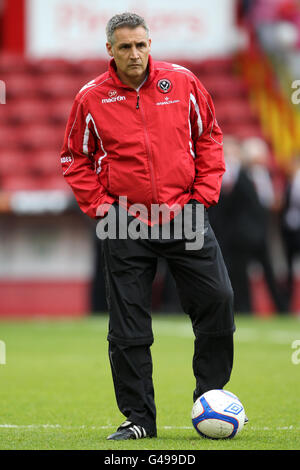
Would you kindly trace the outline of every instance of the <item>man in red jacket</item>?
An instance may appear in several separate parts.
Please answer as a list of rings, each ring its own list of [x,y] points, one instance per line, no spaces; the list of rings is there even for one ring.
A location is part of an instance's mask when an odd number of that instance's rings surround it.
[[[127,419],[109,439],[114,440],[133,439],[156,436],[156,412],[152,379],[152,362],[150,348],[153,342],[151,323],[151,293],[158,257],[164,256],[175,279],[184,311],[190,316],[195,336],[193,366],[196,383],[193,400],[209,389],[222,388],[228,381],[232,370],[234,321],[233,314],[233,293],[223,258],[208,219],[207,208],[218,202],[222,176],[225,170],[222,146],[222,134],[215,118],[214,107],[210,96],[200,82],[190,71],[179,65],[154,61],[150,54],[151,39],[144,19],[135,14],[126,13],[113,16],[107,25],[107,51],[112,58],[107,72],[88,83],[77,95],[67,126],[61,158],[64,174],[83,212],[100,221],[113,220],[119,228],[122,210],[131,224],[137,220],[147,228],[159,227],[156,235],[140,236],[121,236],[119,231],[103,239],[103,256],[109,315],[109,355],[117,402],[120,410]],[[161,233],[167,222],[161,214],[153,221],[153,206],[168,207],[170,235],[167,239]],[[187,247],[187,232],[192,231],[196,236],[200,229],[203,239],[201,246]],[[196,221],[199,207],[204,215],[203,227],[199,229]],[[184,232],[178,239],[177,232],[179,215],[184,226]],[[192,210],[192,217],[185,217],[185,208]]]

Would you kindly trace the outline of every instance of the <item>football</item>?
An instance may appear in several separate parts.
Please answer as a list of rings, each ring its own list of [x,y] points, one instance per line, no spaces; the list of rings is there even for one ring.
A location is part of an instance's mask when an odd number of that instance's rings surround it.
[[[245,413],[244,408],[238,397],[228,391],[218,389],[216,390],[210,390],[199,397],[195,402],[193,406],[191,415],[193,424],[198,434],[204,437],[215,439],[234,438],[243,428],[245,420]]]

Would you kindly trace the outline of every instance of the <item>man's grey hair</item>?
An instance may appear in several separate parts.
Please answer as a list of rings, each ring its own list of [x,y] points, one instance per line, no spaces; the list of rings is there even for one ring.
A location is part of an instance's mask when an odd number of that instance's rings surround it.
[[[149,35],[149,29],[144,19],[140,16],[134,13],[127,12],[120,14],[114,15],[108,22],[106,28],[107,41],[112,45],[114,41],[114,33],[117,28],[125,27],[134,28],[141,26],[145,29],[147,33],[147,38]]]

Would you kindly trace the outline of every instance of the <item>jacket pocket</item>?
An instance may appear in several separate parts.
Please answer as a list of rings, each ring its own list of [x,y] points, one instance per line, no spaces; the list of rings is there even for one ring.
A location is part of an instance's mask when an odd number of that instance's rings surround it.
[[[192,156],[188,154],[185,154],[185,159],[184,157],[185,162],[185,166],[187,175],[188,183],[188,189],[192,189],[191,188],[193,185],[195,177],[195,164],[194,160]]]

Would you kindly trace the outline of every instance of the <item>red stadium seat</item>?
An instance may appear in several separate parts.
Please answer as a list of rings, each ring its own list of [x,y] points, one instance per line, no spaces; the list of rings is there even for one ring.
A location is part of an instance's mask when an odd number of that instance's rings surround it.
[[[206,76],[200,79],[205,87],[212,96],[214,100],[218,99],[222,99],[232,97],[246,97],[246,90],[245,86],[242,81],[238,78],[233,76],[221,75],[219,76],[213,75],[211,76]]]
[[[0,74],[1,78],[7,74],[19,74],[30,73],[32,70],[32,66],[31,61],[22,57],[18,54],[14,54],[0,53]]]
[[[257,124],[247,124],[243,125],[236,125],[234,128],[235,135],[240,138],[243,139],[250,137],[257,137],[264,138],[263,136],[261,127]]]
[[[54,99],[68,98],[74,99],[76,95],[80,89],[83,85],[81,79],[76,76],[69,76],[61,74],[54,74],[49,76],[44,76],[40,78],[39,85],[39,89],[42,95],[47,98]]]
[[[243,139],[249,137],[262,137],[263,139],[262,131],[259,124],[257,123],[243,123],[239,124],[235,123],[224,123],[222,126],[222,131],[224,135],[230,135],[235,136],[241,139]]]
[[[73,104],[73,100],[69,98],[63,98],[58,100],[54,100],[53,103],[50,104],[48,108],[49,118],[50,121],[56,123],[66,125]]]
[[[0,126],[0,151],[2,150],[11,149],[15,149],[19,147],[19,145],[18,128],[15,126],[11,126],[6,123],[2,123],[4,124]]]
[[[6,79],[6,87],[7,101],[10,99],[30,98],[39,96],[39,88],[37,79],[33,75],[21,74],[19,75],[9,75]]]
[[[248,124],[257,122],[257,118],[255,114],[251,108],[248,102],[249,101],[235,100],[237,101],[233,100],[228,104],[228,112],[230,116],[230,121],[234,121],[236,123],[248,123]]]
[[[8,176],[1,179],[1,189],[4,191],[20,191],[25,190],[23,191],[34,190],[39,190],[43,189],[43,181],[33,176],[28,176],[15,175],[13,176]]]
[[[26,153],[20,151],[16,149],[17,150],[0,150],[0,176],[10,176],[18,174],[19,175],[30,174],[30,164],[27,157]]]
[[[206,74],[232,74],[233,68],[233,59],[230,57],[225,57],[221,58],[211,58],[203,60],[199,65],[199,70]]]
[[[0,128],[2,125],[6,125],[8,117],[8,115],[9,105],[7,104],[5,105],[0,105]]]
[[[230,98],[228,99],[216,100],[215,103],[216,116],[219,124],[230,123],[234,123],[238,124],[245,123],[252,123],[258,121],[248,102],[242,99],[235,99]]]
[[[20,131],[20,145],[25,149],[34,151],[44,149],[51,149],[55,151],[59,152],[63,144],[64,130],[61,126],[53,126],[44,124],[31,124],[33,125],[24,126]]]
[[[30,124],[35,122],[40,124],[49,121],[49,111],[47,107],[43,101],[35,98],[24,98],[26,99],[16,100],[11,103],[7,105],[8,111],[8,117],[7,115],[8,122],[15,124],[23,125]]]
[[[71,191],[63,176],[62,168],[60,162],[60,151],[41,150],[34,152],[23,152],[19,150],[12,151],[0,152],[0,190],[24,190],[47,189],[59,189],[67,191]]]
[[[62,190],[67,192],[72,193],[70,187],[67,183],[62,174],[56,176],[48,177],[48,176],[44,178],[41,182],[43,189],[48,190]]]
[[[49,75],[59,73],[66,75],[71,75],[78,72],[78,66],[76,62],[69,61],[65,59],[61,58],[43,58],[41,59],[37,59],[33,62],[33,66],[34,70],[37,74],[45,75]]]
[[[78,65],[79,73],[80,73],[86,76],[91,76],[90,80],[103,73],[107,71],[108,67],[109,60],[109,56],[107,60],[89,59],[83,59],[79,61],[78,60]]]
[[[43,176],[54,177],[62,177],[62,169],[60,161],[60,152],[52,150],[44,149],[31,154],[31,170],[34,174]]]

